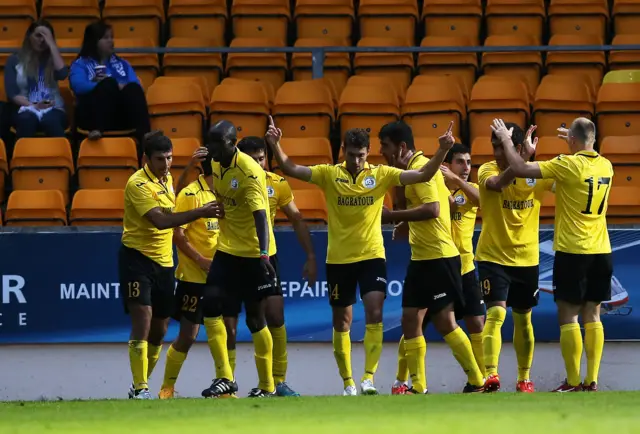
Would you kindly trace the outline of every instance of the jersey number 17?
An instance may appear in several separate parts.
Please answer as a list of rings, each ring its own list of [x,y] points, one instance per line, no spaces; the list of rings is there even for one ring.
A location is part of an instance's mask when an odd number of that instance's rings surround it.
[[[597,178],[597,187],[594,186],[595,182],[595,177],[591,177],[584,180],[584,182],[588,184],[588,195],[586,207],[582,212],[582,214],[591,215],[592,213],[592,206],[594,194],[594,189],[596,195],[599,196],[602,194],[597,214],[601,215],[604,209],[604,208],[611,184],[611,177],[601,177]],[[603,189],[600,189],[603,185],[607,186]]]

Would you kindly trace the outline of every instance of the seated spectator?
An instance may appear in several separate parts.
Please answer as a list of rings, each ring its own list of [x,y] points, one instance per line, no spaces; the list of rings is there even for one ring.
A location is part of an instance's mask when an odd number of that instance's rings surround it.
[[[17,138],[34,137],[39,130],[49,137],[64,137],[67,124],[64,102],[59,89],[58,82],[67,78],[68,71],[57,47],[52,26],[46,20],[39,20],[30,25],[25,35],[22,46],[19,52],[10,56],[7,60],[4,70],[5,89],[8,101],[17,106],[17,111],[13,117],[13,125],[16,130]]]
[[[145,95],[135,72],[129,63],[114,53],[113,29],[102,20],[86,26],[82,46],[78,58],[71,64],[70,85],[77,98],[76,118],[78,127],[90,132],[88,138],[92,140],[100,139],[105,131],[135,129],[138,143],[142,144],[144,135],[150,131],[150,122]]]

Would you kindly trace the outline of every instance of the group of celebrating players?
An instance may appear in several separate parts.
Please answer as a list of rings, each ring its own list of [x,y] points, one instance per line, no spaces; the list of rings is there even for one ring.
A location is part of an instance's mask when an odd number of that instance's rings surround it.
[[[495,118],[490,128],[495,160],[480,166],[477,185],[468,181],[471,168],[470,148],[454,142],[451,122],[431,160],[416,150],[410,126],[401,121],[386,124],[379,132],[380,150],[389,165],[369,165],[370,135],[363,129],[346,130],[343,140],[344,163],[302,166],[289,159],[280,146],[281,132],[270,117],[266,138],[246,137],[238,142],[234,124],[222,120],[209,129],[205,146],[196,151],[191,164],[202,163],[203,174],[186,186],[186,169],[174,192],[171,174],[172,141],[157,130],[145,136],[146,165],[131,177],[125,189],[124,227],[119,258],[119,278],[125,309],[132,319],[129,354],[133,382],[128,393],[131,399],[151,399],[147,382],[159,358],[170,317],[181,322],[178,336],[168,349],[160,399],[174,398],[176,378],[203,323],[215,366],[215,380],[201,395],[214,398],[236,397],[238,387],[235,379],[237,319],[244,305],[247,326],[252,335],[259,383],[249,397],[300,396],[286,382],[287,340],[273,226],[278,208],[288,217],[307,256],[302,274],[312,283],[316,278],[316,262],[311,238],[285,178],[267,171],[267,145],[284,175],[314,184],[324,192],[328,213],[328,241],[326,271],[333,322],[333,349],[346,396],[359,394],[352,374],[350,330],[358,287],[365,311],[365,369],[359,385],[361,394],[377,395],[374,379],[383,347],[383,307],[387,289],[386,263],[381,224],[394,223],[393,240],[408,240],[412,251],[402,293],[402,336],[398,349],[398,370],[391,394],[427,394],[424,327],[431,321],[468,377],[463,393],[496,392],[501,386],[498,370],[502,326],[509,306],[513,312],[518,392],[535,392],[530,376],[535,340],[530,314],[539,301],[539,209],[545,191],[556,193],[553,284],[560,328],[560,345],[568,377],[555,392],[596,391],[605,334],[600,319],[600,303],[611,298],[612,259],[606,221],[607,201],[614,171],[610,162],[595,151],[595,126],[589,119],[577,118],[569,129],[559,128],[559,136],[566,140],[572,153],[541,162],[530,162],[537,146],[532,125],[526,133],[518,126]],[[478,208],[482,207],[482,229],[474,256],[472,240]],[[395,186],[396,205],[393,211],[383,206],[385,193]],[[587,373],[583,380],[580,371],[583,344],[587,358]],[[178,267],[173,269],[173,243],[178,249]],[[585,330],[584,343],[578,319],[581,314]],[[464,318],[469,337],[457,323]]]

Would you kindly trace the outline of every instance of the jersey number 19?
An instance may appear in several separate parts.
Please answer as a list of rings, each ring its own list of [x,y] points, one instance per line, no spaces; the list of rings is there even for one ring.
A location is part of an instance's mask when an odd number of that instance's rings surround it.
[[[599,177],[597,180],[597,187],[595,190],[595,194],[599,196],[603,191],[601,200],[598,209],[598,215],[602,214],[611,183],[611,177]],[[588,184],[588,195],[586,207],[582,212],[582,214],[591,215],[592,213],[592,206],[594,194],[594,190],[595,178],[591,177],[584,180],[584,182]],[[605,189],[601,189],[602,185],[606,185]]]

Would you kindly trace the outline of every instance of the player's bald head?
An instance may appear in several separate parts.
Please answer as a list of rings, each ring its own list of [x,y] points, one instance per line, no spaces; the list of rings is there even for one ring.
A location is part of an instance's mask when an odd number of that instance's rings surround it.
[[[579,143],[584,146],[591,149],[594,145],[596,140],[596,128],[594,123],[590,120],[583,117],[581,117],[574,120],[570,128],[570,133],[573,138]]]
[[[229,121],[225,120],[221,120],[216,123],[210,127],[208,134],[209,138],[209,141],[213,142],[216,141],[232,141],[235,143],[237,139],[237,132],[235,126]]]

